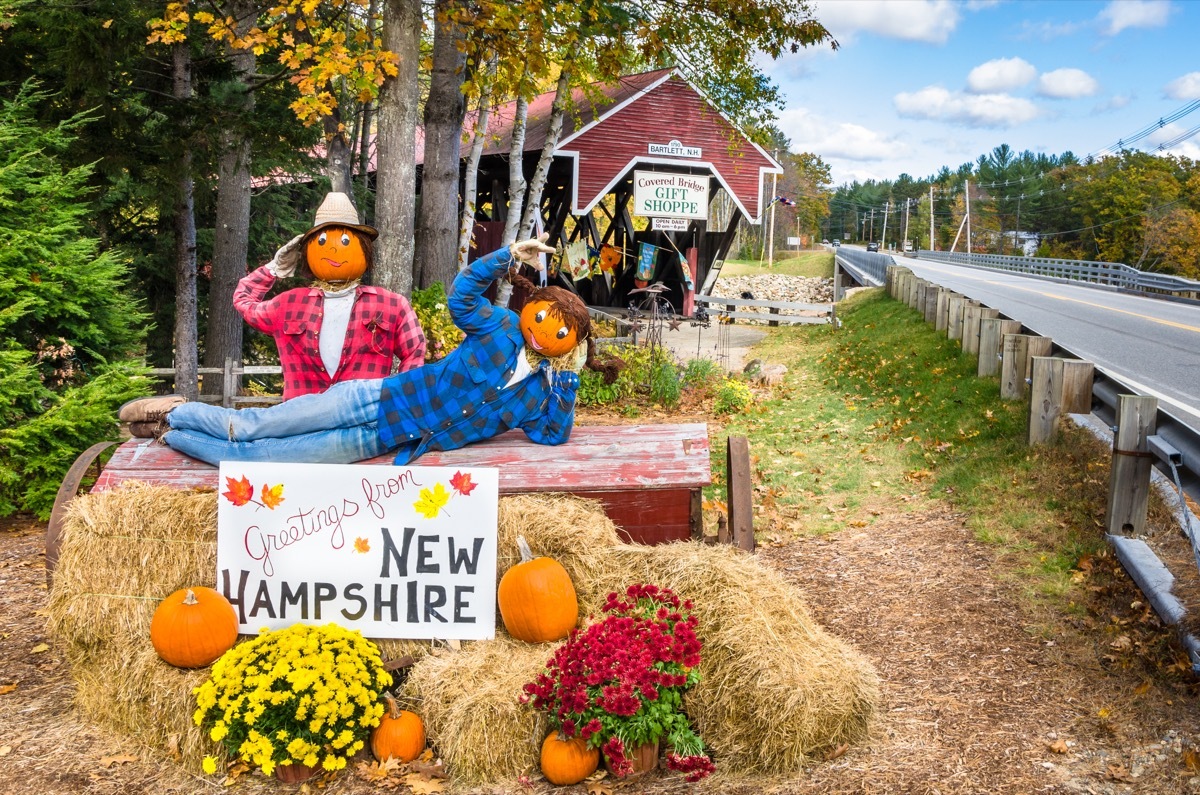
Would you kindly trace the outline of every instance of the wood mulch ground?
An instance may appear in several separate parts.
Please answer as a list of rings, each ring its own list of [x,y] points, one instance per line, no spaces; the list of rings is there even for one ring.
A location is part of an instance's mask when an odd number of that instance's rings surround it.
[[[988,547],[974,542],[961,517],[942,509],[896,505],[870,525],[823,537],[789,540],[757,553],[805,590],[816,618],[829,630],[855,644],[873,660],[883,679],[883,703],[870,740],[817,763],[791,780],[742,779],[723,775],[697,786],[657,772],[641,782],[615,787],[618,793],[716,792],[859,793],[1200,793],[1194,738],[1200,737],[1200,712],[1193,682],[1170,639],[1111,561],[1099,559],[1079,575],[1090,600],[1068,618],[1031,614],[1013,594],[1014,582]],[[44,524],[27,519],[0,521],[0,767],[5,773],[0,791],[57,794],[202,793],[226,790],[218,779],[189,776],[170,761],[80,719],[72,711],[70,674],[44,630],[45,576],[42,553]],[[227,790],[246,793],[318,791],[361,794],[381,791],[346,770],[331,781],[300,788],[246,774]],[[535,776],[531,782],[494,788],[493,792],[547,792],[549,787]],[[563,791],[584,795],[583,785]]]

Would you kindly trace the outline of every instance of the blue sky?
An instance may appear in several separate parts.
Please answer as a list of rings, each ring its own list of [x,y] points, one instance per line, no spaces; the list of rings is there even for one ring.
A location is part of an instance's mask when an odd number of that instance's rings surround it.
[[[893,179],[903,173],[922,179],[946,165],[954,169],[1005,142],[1018,151],[1099,155],[1200,97],[1200,0],[1039,0],[808,0],[816,16],[840,44],[840,49],[812,48],[763,65],[783,93],[785,104],[777,123],[797,151],[812,151],[830,165],[835,186],[856,179]],[[1147,151],[1200,125],[1200,107],[1142,140],[1138,145]],[[1170,148],[1172,153],[1200,160],[1199,134]]]

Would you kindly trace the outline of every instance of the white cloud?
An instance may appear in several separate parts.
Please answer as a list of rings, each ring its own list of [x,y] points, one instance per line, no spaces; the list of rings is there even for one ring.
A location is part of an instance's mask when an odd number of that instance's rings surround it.
[[[1099,84],[1091,75],[1082,70],[1074,68],[1063,68],[1042,74],[1039,80],[1038,93],[1043,96],[1058,99],[1071,99],[1094,95],[1099,89]]]
[[[1007,91],[1027,84],[1037,76],[1037,69],[1026,61],[1018,57],[1003,59],[994,59],[973,68],[967,78],[967,89],[973,93],[990,93]]]
[[[903,117],[955,122],[975,127],[1011,128],[1039,116],[1038,107],[1028,100],[1003,94],[967,94],[960,92],[951,92],[939,86],[930,86],[913,93],[901,92],[892,99],[898,112]]]
[[[839,42],[844,43],[860,32],[867,32],[890,38],[939,44],[944,44],[957,26],[960,18],[958,6],[950,0],[859,0],[855,2],[839,2],[832,0],[817,0],[814,15]]]
[[[978,11],[997,6],[1001,4],[1004,0],[969,0],[966,4],[967,9],[971,11]]]
[[[782,111],[777,122],[780,130],[790,139],[794,151],[807,151],[818,155],[824,159],[841,158],[858,161],[875,161],[904,156],[909,151],[907,145],[891,136],[848,122],[837,123],[814,115],[808,110],[802,108]]]
[[[1138,28],[1161,27],[1165,25],[1172,11],[1170,0],[1113,0],[1098,14],[1097,21],[1101,23],[1101,32],[1106,35],[1113,36],[1128,28]]]
[[[1100,113],[1118,110],[1127,106],[1133,99],[1133,94],[1126,94],[1124,95],[1114,95],[1107,100],[1096,105],[1092,111]]]
[[[1048,21],[1033,22],[1025,19],[1022,23],[1022,30],[1018,38],[1023,40],[1038,39],[1045,42],[1061,37],[1071,35],[1086,26],[1082,23],[1074,22],[1056,23]]]
[[[1175,100],[1186,101],[1200,99],[1200,72],[1191,72],[1180,77],[1167,84],[1164,90],[1167,97]]]
[[[1176,123],[1170,123],[1151,134],[1146,140],[1146,149],[1153,152],[1157,153],[1154,147],[1178,137],[1186,132],[1188,129]],[[1195,160],[1200,160],[1200,133],[1161,151],[1162,153],[1185,157]]]

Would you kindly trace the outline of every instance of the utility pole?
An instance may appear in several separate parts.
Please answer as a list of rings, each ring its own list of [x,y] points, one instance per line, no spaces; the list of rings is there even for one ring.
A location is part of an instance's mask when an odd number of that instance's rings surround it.
[[[934,232],[934,190],[931,183],[930,190],[930,224],[929,247],[930,251],[935,251]]]
[[[909,223],[909,212],[912,199],[906,199],[905,210],[905,216],[903,236],[903,240],[901,242],[900,250],[901,255],[907,251]]]
[[[970,223],[970,207],[969,180],[965,181],[966,194],[965,198],[966,204],[966,251],[969,259],[972,252],[971,224]]]
[[[890,211],[890,198],[886,203],[881,239],[881,248],[886,249],[886,236],[888,216]]]
[[[870,236],[867,241],[869,242],[874,239],[873,226],[874,212],[874,208],[871,208],[870,219]]]
[[[773,173],[772,188],[772,201],[770,207],[770,212],[768,242],[768,268],[772,267],[773,263],[773,247],[774,229],[775,207],[777,203],[777,173]],[[777,147],[774,151],[774,157],[777,163],[778,153]]]

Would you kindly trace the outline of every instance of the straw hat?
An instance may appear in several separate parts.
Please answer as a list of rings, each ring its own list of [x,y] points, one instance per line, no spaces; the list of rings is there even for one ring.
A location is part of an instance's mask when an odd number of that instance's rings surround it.
[[[346,227],[351,228],[363,233],[373,240],[378,237],[378,231],[374,228],[360,223],[358,213],[350,199],[345,193],[331,192],[325,198],[315,214],[314,226],[305,235],[306,240],[316,234],[322,229],[331,226]]]

